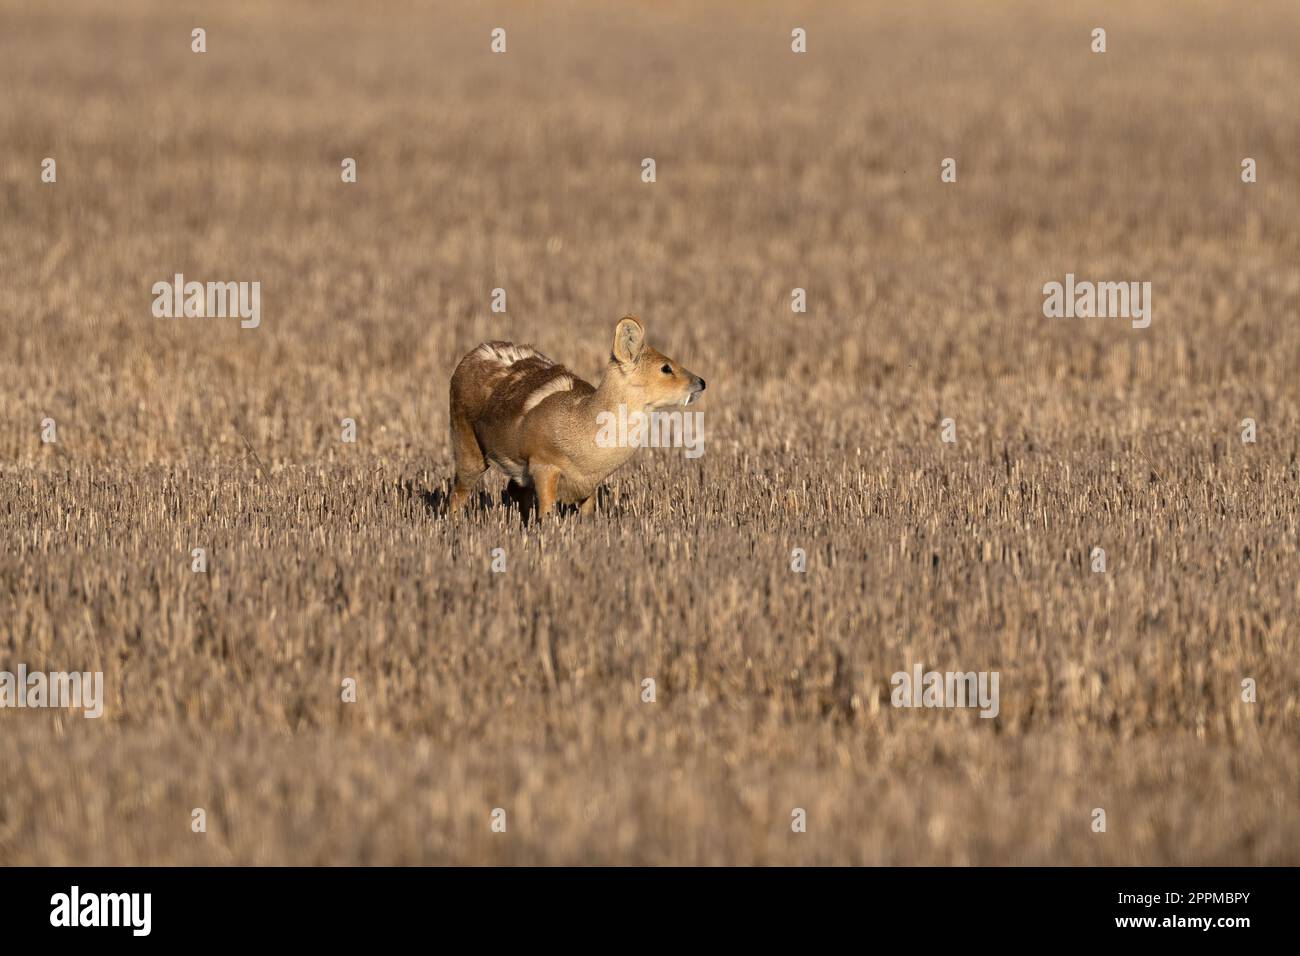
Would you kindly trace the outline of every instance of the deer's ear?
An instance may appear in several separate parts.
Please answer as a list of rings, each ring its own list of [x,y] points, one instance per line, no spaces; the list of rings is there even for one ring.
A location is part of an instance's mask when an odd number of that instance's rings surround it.
[[[644,345],[644,328],[638,317],[634,315],[627,315],[620,320],[616,327],[612,351],[613,357],[621,364],[628,365],[636,363],[642,352]]]

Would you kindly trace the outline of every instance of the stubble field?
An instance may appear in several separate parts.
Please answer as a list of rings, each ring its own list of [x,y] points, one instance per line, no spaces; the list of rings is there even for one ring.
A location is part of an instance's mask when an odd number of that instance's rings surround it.
[[[0,57],[0,669],[104,671],[105,716],[53,709],[0,709],[0,864],[1300,864],[1300,465],[1300,154],[1300,11],[1290,4],[1117,3],[1086,12],[1039,4],[611,4],[3,3]],[[534,525],[495,505],[453,522],[437,511],[451,473],[446,386],[457,359],[486,338],[530,343],[594,381],[619,315],[640,312],[650,343],[704,377],[705,455],[647,449],[612,479],[597,515]],[[242,330],[238,319],[153,318],[151,285],[179,273],[188,279],[261,282],[261,326]],[[1065,277],[1152,282],[1152,321],[1044,318],[1042,286]],[[1000,672],[1000,713],[891,707],[891,674],[925,669]],[[1089,51],[1092,27],[1108,29],[1107,53]],[[790,52],[792,28],[808,30],[808,53]],[[507,53],[490,52],[492,28],[507,29]],[[958,160],[957,183],[939,181],[944,157]],[[207,29],[207,53],[190,52],[193,27]],[[1242,158],[1258,161],[1258,183],[1241,182]]]

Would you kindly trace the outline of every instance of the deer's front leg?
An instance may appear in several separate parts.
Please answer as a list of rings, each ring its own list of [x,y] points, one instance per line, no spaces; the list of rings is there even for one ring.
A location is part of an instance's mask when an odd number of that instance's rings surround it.
[[[548,465],[538,465],[530,468],[537,499],[538,513],[539,518],[544,517],[553,511],[558,495],[558,488],[561,475],[559,468]]]

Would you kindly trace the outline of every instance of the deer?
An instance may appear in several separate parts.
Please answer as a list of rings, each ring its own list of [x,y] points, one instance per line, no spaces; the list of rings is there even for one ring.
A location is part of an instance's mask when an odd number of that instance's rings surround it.
[[[539,518],[550,515],[557,505],[576,505],[581,516],[594,513],[598,487],[634,455],[636,444],[615,446],[598,440],[601,419],[620,410],[645,413],[696,401],[707,385],[703,379],[645,343],[645,327],[638,316],[628,313],[617,322],[607,368],[596,387],[531,347],[498,341],[481,343],[460,360],[450,380],[450,427],[455,476],[447,510],[459,514],[470,501],[491,464],[509,477],[508,495],[535,504]]]

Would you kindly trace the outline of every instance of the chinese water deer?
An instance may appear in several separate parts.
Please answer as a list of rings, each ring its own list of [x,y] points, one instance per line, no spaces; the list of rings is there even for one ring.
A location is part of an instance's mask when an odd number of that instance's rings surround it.
[[[489,464],[494,464],[510,478],[514,489],[531,489],[540,515],[547,515],[557,503],[579,505],[583,515],[594,511],[597,487],[632,456],[636,445],[612,447],[598,439],[602,413],[618,415],[620,409],[645,414],[675,405],[689,405],[705,388],[705,381],[647,344],[643,323],[633,314],[617,322],[609,363],[596,388],[530,347],[501,342],[482,343],[460,361],[450,382],[451,443],[455,462],[455,483],[449,509],[455,513],[469,502]]]

